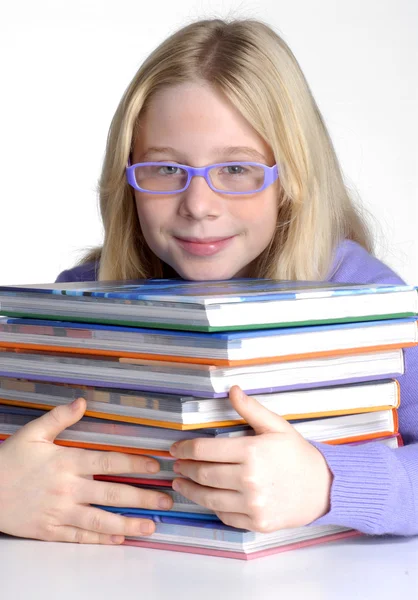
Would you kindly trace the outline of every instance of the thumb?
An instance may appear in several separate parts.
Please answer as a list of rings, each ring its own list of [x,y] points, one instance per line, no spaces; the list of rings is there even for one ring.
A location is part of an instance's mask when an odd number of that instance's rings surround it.
[[[254,398],[244,393],[239,386],[235,385],[230,389],[229,398],[232,406],[239,415],[254,429],[256,434],[279,432],[285,433],[296,432],[291,424],[283,418],[267,409]]]
[[[71,403],[55,407],[40,417],[30,422],[20,431],[23,433],[23,429],[31,438],[42,439],[52,443],[55,439],[63,430],[79,421],[82,417],[86,409],[86,400],[80,397]]]

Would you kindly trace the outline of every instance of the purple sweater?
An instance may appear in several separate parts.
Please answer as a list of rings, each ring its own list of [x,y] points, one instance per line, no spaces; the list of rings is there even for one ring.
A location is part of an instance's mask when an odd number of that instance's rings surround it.
[[[418,534],[418,347],[405,349],[405,374],[399,378],[401,393],[401,404],[399,408],[399,428],[405,444],[402,448],[392,449],[377,442],[357,446],[331,445],[314,442],[325,458],[333,476],[330,509],[328,513],[313,523],[319,525],[331,524],[349,527],[370,534],[392,534],[409,535]],[[328,281],[354,283],[404,283],[393,271],[354,242],[346,240],[338,248]],[[62,272],[56,280],[61,282],[78,281],[96,280],[96,268],[94,264],[87,264]]]

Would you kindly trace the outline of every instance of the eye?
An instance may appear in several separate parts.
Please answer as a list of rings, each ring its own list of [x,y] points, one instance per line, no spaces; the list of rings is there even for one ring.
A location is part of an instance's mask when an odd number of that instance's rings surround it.
[[[163,175],[172,175],[179,174],[179,171],[183,171],[177,167],[170,165],[164,165],[159,168],[159,173]]]
[[[245,174],[248,170],[243,166],[238,164],[236,165],[229,165],[224,167],[226,170],[226,174],[231,175],[240,175]]]

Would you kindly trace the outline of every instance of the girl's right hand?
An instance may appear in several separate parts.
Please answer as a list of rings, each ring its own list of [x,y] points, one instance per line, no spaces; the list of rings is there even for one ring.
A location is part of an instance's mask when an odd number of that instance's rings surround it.
[[[96,451],[65,447],[54,444],[55,437],[66,428],[80,420],[86,409],[86,402],[82,397],[70,404],[59,406],[27,424],[0,445],[0,532],[15,536],[45,540],[84,543],[121,544],[126,536],[144,536],[155,532],[154,521],[143,518],[129,518],[94,507],[89,504],[167,510],[172,507],[172,499],[166,494],[122,484],[98,481],[92,478],[96,474],[158,473],[159,463],[150,457],[112,452]]]

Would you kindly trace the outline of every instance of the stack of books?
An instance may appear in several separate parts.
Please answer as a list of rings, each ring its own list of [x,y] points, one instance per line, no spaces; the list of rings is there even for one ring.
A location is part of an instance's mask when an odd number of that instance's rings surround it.
[[[230,387],[236,384],[270,410],[288,419],[306,439],[334,444],[365,443],[376,441],[395,447],[402,445],[396,417],[401,395],[396,378],[404,372],[402,348],[417,344],[417,292],[413,286],[377,285],[357,285],[249,279],[212,282],[191,282],[176,280],[72,283],[0,287],[0,348],[0,439],[5,439],[30,420],[53,407],[83,396],[87,401],[86,417],[57,436],[56,444],[149,455],[161,462],[158,475],[96,475],[97,479],[123,482],[151,489],[162,489],[174,498],[172,511],[102,507],[129,516],[147,516],[156,520],[156,531],[151,538],[127,538],[127,544],[247,559],[357,533],[337,526],[310,526],[269,533],[250,532],[224,525],[213,512],[192,502],[172,490],[173,471],[169,448],[175,441],[194,438],[254,435],[253,431],[232,408],[227,398]]]

